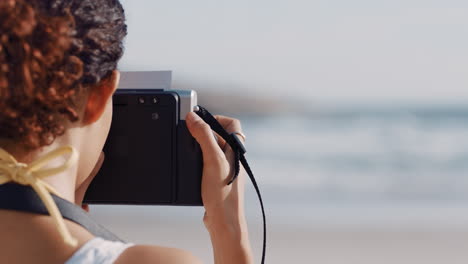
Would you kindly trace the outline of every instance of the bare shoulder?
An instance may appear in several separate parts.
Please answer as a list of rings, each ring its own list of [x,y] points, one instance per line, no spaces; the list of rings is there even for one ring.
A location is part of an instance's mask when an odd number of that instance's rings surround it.
[[[164,263],[173,264],[186,264],[190,263],[197,264],[202,264],[201,260],[190,253],[190,252],[179,249],[162,247],[156,246],[136,245],[125,250],[116,261],[115,264],[131,264],[129,263],[150,264]]]

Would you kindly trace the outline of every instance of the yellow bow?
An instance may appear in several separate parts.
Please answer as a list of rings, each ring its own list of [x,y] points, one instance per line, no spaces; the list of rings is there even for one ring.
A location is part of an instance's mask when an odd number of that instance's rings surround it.
[[[28,164],[18,162],[14,157],[0,147],[0,185],[10,182],[14,182],[23,185],[30,185],[36,192],[46,207],[49,213],[52,217],[59,231],[65,242],[72,246],[77,246],[77,240],[73,237],[71,235],[65,224],[64,220],[50,193],[60,196],[59,195],[56,190],[41,179],[49,176],[57,174],[66,170],[73,166],[78,161],[78,153],[72,146],[64,146],[47,154],[28,165]],[[58,157],[69,153],[71,155],[64,164],[56,168],[44,169],[40,169],[50,161]]]

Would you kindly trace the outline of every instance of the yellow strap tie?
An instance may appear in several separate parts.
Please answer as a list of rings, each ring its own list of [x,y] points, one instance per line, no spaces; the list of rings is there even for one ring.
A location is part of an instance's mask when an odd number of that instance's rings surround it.
[[[54,221],[60,234],[66,243],[74,247],[78,244],[77,240],[72,236],[66,226],[63,218],[50,193],[60,196],[56,190],[41,179],[60,173],[72,167],[78,160],[78,152],[71,146],[65,146],[51,152],[29,164],[17,162],[15,158],[3,149],[0,147],[0,185],[10,182],[14,182],[23,185],[30,185],[40,197]],[[70,154],[70,156],[64,164],[56,168],[44,169],[40,169],[50,161],[65,154]]]

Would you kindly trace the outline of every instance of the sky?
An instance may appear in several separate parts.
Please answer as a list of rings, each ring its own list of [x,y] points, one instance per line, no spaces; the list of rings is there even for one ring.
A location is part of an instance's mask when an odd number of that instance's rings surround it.
[[[464,0],[311,0],[177,0],[165,1],[143,0],[122,0],[127,13],[129,32],[126,42],[126,53],[120,65],[121,70],[174,70],[174,88],[214,90],[229,93],[237,92],[252,96],[267,95],[276,97],[309,99],[314,101],[392,103],[396,102],[431,103],[465,103],[468,99],[468,1]]]

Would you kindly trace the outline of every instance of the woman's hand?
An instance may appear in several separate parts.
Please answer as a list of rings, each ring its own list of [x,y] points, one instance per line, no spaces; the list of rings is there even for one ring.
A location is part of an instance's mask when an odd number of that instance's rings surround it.
[[[201,146],[203,154],[202,198],[206,211],[205,222],[208,228],[218,220],[223,221],[232,222],[244,216],[244,191],[245,173],[242,169],[237,179],[230,185],[227,183],[232,179],[234,172],[234,154],[230,146],[220,137],[215,135],[209,126],[197,115],[192,113],[187,116],[187,124],[190,131]],[[216,118],[228,133],[241,132],[241,125],[238,120],[221,116],[216,116]]]
[[[89,208],[87,204],[82,203],[86,192],[89,186],[99,171],[104,161],[105,156],[103,151],[101,154],[95,166],[90,174],[83,183],[79,186],[77,188],[75,191],[75,203],[83,208],[84,210],[89,212]]]
[[[244,210],[244,189],[246,174],[242,167],[238,177],[231,185],[227,185],[234,175],[234,154],[230,146],[220,136],[215,136],[209,125],[204,122],[196,113],[189,113],[186,118],[188,129],[200,145],[202,150],[203,157],[202,199],[206,210],[204,221],[206,227],[210,233],[214,249],[215,263],[251,263],[251,252]],[[242,132],[240,121],[232,118],[221,116],[215,117],[228,133]]]

